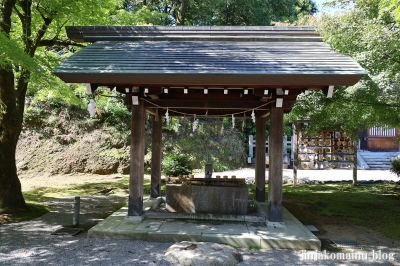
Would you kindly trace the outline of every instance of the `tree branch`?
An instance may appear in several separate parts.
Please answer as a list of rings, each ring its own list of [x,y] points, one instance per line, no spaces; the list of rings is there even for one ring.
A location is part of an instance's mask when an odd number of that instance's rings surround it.
[[[23,40],[25,47],[24,51],[28,54],[31,46],[32,46],[31,36],[32,20],[32,15],[31,8],[32,2],[28,0],[23,0],[18,3],[22,11],[20,13],[16,6],[15,10],[17,13],[21,22],[21,29],[23,37]]]
[[[42,16],[44,22],[41,27],[39,31],[37,33],[36,37],[31,46],[28,55],[29,53],[29,56],[33,57],[35,53],[39,43],[43,40],[42,39],[46,32],[53,19]]]
[[[86,45],[85,45],[68,40],[62,40],[54,38],[52,39],[44,40],[40,40],[37,45],[38,46],[56,46],[66,46],[64,47],[71,45],[79,47],[86,47]]]
[[[10,32],[11,28],[11,21],[12,11],[16,3],[16,0],[9,0],[3,2],[0,14],[0,29],[8,36]]]
[[[23,19],[23,16],[21,12],[20,12],[16,6],[14,6],[14,10],[18,16],[22,23]]]
[[[58,37],[60,34],[60,33],[64,26],[68,21],[69,20],[65,20],[61,25],[61,26],[57,28],[59,29],[57,29],[55,37],[58,38]]]

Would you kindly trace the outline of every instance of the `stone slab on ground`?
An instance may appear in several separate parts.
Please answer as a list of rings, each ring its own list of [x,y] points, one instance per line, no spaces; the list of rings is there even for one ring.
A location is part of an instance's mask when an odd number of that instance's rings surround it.
[[[235,249],[229,246],[215,243],[193,242],[183,241],[173,245],[169,248],[165,254],[166,258],[170,261],[174,263],[178,263],[182,265],[193,266],[228,266],[232,266],[237,264],[243,260],[242,255]]]

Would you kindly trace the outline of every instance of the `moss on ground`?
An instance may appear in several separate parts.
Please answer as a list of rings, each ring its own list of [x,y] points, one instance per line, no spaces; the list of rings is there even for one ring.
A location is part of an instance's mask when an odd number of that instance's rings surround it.
[[[353,222],[358,225],[367,227],[381,233],[389,238],[396,240],[400,240],[400,229],[399,225],[400,221],[400,185],[393,183],[369,184],[361,184],[355,187],[347,183],[336,183],[332,184],[301,185],[294,187],[291,185],[283,185],[284,206],[291,212],[304,224],[311,224],[311,218],[315,224],[316,220],[322,222],[328,218],[338,218]]]

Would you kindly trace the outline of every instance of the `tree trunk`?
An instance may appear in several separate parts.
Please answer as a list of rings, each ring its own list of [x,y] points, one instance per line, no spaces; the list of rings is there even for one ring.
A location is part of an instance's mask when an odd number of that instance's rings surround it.
[[[26,209],[26,204],[23,197],[20,182],[18,178],[15,157],[17,143],[22,127],[26,93],[30,76],[30,71],[22,67],[20,70],[18,80],[15,80],[13,63],[9,63],[1,65],[0,74],[0,213],[20,211],[19,210]],[[33,58],[40,42],[45,34],[49,26],[53,19],[42,14],[43,23],[37,32],[35,37],[32,41],[32,1],[28,0],[24,0],[17,3],[21,8],[22,12],[16,11],[19,18],[22,23],[22,28],[25,35],[23,38],[25,46],[24,50],[27,55]],[[11,31],[11,21],[12,11],[15,10],[16,0],[4,0],[0,9],[0,32],[5,33],[8,38]]]
[[[11,140],[9,141],[4,141],[3,138],[0,142],[0,213],[12,213],[20,211],[26,209],[26,204],[22,195],[21,186],[17,173],[15,158],[16,141]],[[14,139],[16,137],[13,129],[7,130],[6,134],[2,134],[2,137],[7,134],[6,138]]]
[[[14,77],[11,66],[4,69],[0,69],[0,213],[7,213],[19,211],[26,208],[26,204],[23,197],[21,189],[21,185],[17,175],[15,155],[17,142],[21,131],[22,126],[23,106],[21,108],[18,104],[20,97],[15,97],[17,92],[14,88]]]
[[[354,150],[353,168],[353,180],[352,184],[353,186],[357,186],[358,184],[357,172],[358,160],[357,155],[358,157],[358,145],[357,147],[358,140],[358,136],[356,139],[352,141],[352,146]],[[355,136],[357,136],[357,132],[356,131]]]
[[[177,9],[176,14],[176,25],[185,25],[185,20],[187,0],[181,0],[180,4]]]
[[[22,194],[21,185],[17,175],[15,156],[16,147],[20,132],[21,132],[24,103],[24,93],[18,92],[15,89],[13,68],[11,63],[2,66],[0,70],[0,213],[8,213],[17,211],[27,208]],[[11,29],[11,16],[16,0],[8,0],[3,2],[0,14],[0,31],[4,33],[8,36]],[[22,106],[18,105],[22,101]]]

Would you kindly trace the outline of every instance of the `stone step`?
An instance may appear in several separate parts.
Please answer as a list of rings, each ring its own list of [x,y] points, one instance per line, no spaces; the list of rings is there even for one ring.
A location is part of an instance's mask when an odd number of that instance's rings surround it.
[[[392,167],[389,165],[369,165],[370,169],[375,168],[389,169]]]
[[[373,165],[369,164],[369,167],[372,168],[381,168],[390,169],[391,167],[391,165]]]
[[[389,161],[384,161],[374,160],[370,160],[372,161],[368,161],[371,162],[373,165],[373,163],[384,164],[388,164],[392,163]]]
[[[380,164],[378,165],[386,164],[390,165],[391,163],[390,162],[386,162],[374,161],[369,161],[371,162],[366,161],[367,163],[374,164]]]
[[[362,152],[358,154],[364,161],[369,167],[369,169],[374,170],[387,170],[391,168],[391,158],[396,155],[399,155],[400,153],[396,152]]]
[[[371,159],[386,160],[391,160],[389,158],[383,157],[364,157],[363,158],[367,159]]]
[[[366,161],[367,163],[376,164],[392,164],[389,162],[375,161]]]
[[[385,157],[368,157],[362,156],[364,159],[369,160],[375,160],[373,159],[382,160],[386,160],[390,161],[390,159]]]

